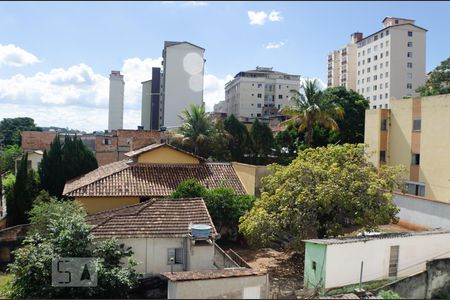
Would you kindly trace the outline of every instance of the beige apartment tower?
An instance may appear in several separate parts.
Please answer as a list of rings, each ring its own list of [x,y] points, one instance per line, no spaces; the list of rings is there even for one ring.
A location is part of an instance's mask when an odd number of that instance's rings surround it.
[[[390,17],[386,17],[382,22],[384,27],[380,30],[358,41],[357,46],[357,76],[356,91],[370,101],[370,108],[389,108],[391,99],[401,99],[405,97],[414,97],[419,95],[415,91],[419,86],[424,84],[426,80],[426,67],[425,63],[426,45],[426,34],[427,30],[416,25],[414,20]]]
[[[408,194],[424,197],[433,200],[450,204],[450,130],[450,94],[426,97],[415,97],[407,99],[391,99],[390,104],[390,109],[374,109],[366,110],[365,121],[365,142],[368,146],[366,152],[369,156],[369,160],[378,167],[384,164],[393,165],[404,165],[407,169],[406,189]]]
[[[356,62],[357,45],[356,43],[362,39],[362,33],[356,32],[351,35],[351,42],[346,45],[340,49],[332,51],[328,56],[328,76],[327,87],[334,87],[343,86],[347,88],[347,89],[356,90],[356,68],[357,60]]]

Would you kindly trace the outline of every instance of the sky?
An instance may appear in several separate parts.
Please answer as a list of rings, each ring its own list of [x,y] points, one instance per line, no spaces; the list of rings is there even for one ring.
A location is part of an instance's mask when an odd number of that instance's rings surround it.
[[[205,68],[204,99],[207,110],[211,111],[215,103],[224,99],[224,84],[240,71],[253,69],[257,66],[272,67],[278,71],[300,75],[304,78],[316,78],[326,83],[327,53],[350,42],[350,33],[360,31],[366,36],[382,28],[381,20],[387,16],[415,19],[417,25],[427,29],[426,67],[429,72],[450,55],[450,40],[447,35],[450,25],[450,2],[297,2],[293,1],[237,2],[169,1],[151,2],[0,2],[0,119],[25,116],[32,117],[39,126],[55,126],[90,131],[107,129],[108,109],[109,77],[111,70],[119,70],[125,75],[125,95],[124,128],[136,129],[141,119],[141,82],[151,79],[151,67],[161,66],[161,57],[164,41],[188,41],[205,48]]]

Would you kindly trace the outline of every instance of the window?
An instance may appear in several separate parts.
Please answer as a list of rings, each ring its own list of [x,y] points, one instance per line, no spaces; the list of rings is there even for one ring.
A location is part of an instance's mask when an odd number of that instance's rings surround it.
[[[399,24],[399,20],[395,20],[395,24]]]
[[[365,54],[365,50],[363,50],[362,53],[363,57]]]
[[[358,51],[358,57],[362,56],[361,55],[360,51],[359,53]]]
[[[383,73],[380,73],[380,79],[384,78],[383,77]]]
[[[383,45],[385,44],[381,43],[380,46],[380,48],[383,48]]]
[[[380,151],[380,162],[386,162],[386,151]]]
[[[360,75],[360,71],[358,69],[358,75]]]
[[[281,85],[279,85],[279,89],[281,89]]]
[[[377,98],[375,94],[373,97],[373,101],[376,101]]]
[[[380,38],[383,38],[384,34],[384,32],[382,32],[381,31]],[[383,44],[382,42],[381,44]]]
[[[413,131],[421,131],[421,121],[420,119],[418,120],[413,120]]]
[[[377,69],[377,65],[376,65],[373,67],[376,72]]]
[[[376,54],[374,57],[374,61],[376,61],[378,57],[377,56]]]
[[[407,52],[407,57],[410,58],[412,57],[412,52]]]
[[[411,165],[420,165],[420,154],[414,153],[412,154]]]
[[[385,56],[388,57],[389,55],[389,51],[386,51]]]
[[[389,62],[386,62],[385,65],[387,68],[389,66]]]
[[[368,58],[367,61],[369,64],[371,62],[371,58]]]
[[[388,86],[388,82],[385,83],[385,88],[388,88],[389,84]]]
[[[369,92],[370,91],[370,87],[367,87],[366,90],[366,92]]]
[[[388,109],[388,104],[385,104],[385,108]]]
[[[386,41],[386,47],[390,46],[389,45],[389,41]],[[388,33],[388,31],[386,32]],[[388,35],[389,34],[387,34],[387,35]]]
[[[408,31],[408,36],[411,37],[413,36],[413,32],[412,31]]]
[[[387,119],[382,119],[381,122],[381,129],[382,131],[386,131],[387,129]]]
[[[383,53],[380,53],[380,59],[384,58],[383,57]]]
[[[380,84],[379,87],[379,89],[383,89],[383,84]],[[380,100],[382,98],[380,94]]]
[[[413,195],[425,197],[425,187],[423,184],[415,182],[406,182],[406,187],[407,193]]]
[[[262,84],[258,84],[258,88],[261,88],[262,86]]]
[[[374,37],[374,41],[378,40],[378,35],[375,35]]]
[[[413,43],[411,42],[407,42],[407,47],[413,47]]]
[[[111,139],[107,138],[106,137],[103,141],[103,144],[106,145],[111,145],[112,143]]]
[[[376,109],[376,105],[373,105],[373,109]],[[367,98],[367,100],[368,100],[368,99]]]
[[[363,66],[365,63],[365,59],[363,59],[362,62]]]
[[[376,91],[377,89],[377,85],[374,85],[373,87],[373,91]],[[374,96],[375,98],[377,97],[375,96]]]
[[[412,83],[407,83],[407,89],[412,89]]]
[[[390,256],[389,265],[388,276],[391,277],[397,277],[398,267],[399,250],[399,246],[398,245],[396,246],[391,246],[390,249]]]
[[[283,99],[283,96],[282,95],[278,95],[278,99]]]
[[[371,48],[368,48],[367,50],[367,54],[370,54],[371,52]]]
[[[381,100],[383,99],[383,95],[381,93],[379,96],[380,101]]]
[[[373,80],[377,80],[377,75],[374,75],[373,78]]]
[[[261,117],[261,113],[257,113],[257,117]]]
[[[358,84],[360,84],[360,80],[358,78],[357,83]]]
[[[168,255],[167,264],[183,264],[183,248],[169,248],[168,251]]]
[[[370,82],[370,77],[367,77],[367,82]]]
[[[387,71],[385,74],[386,79],[387,78],[388,78],[389,73]]]
[[[262,98],[262,94],[258,93],[257,96],[257,98]]]
[[[378,46],[376,44],[374,47],[374,51],[377,51],[378,50]]]
[[[257,103],[257,108],[261,108],[261,103]]]
[[[388,93],[385,94],[385,99],[389,98],[388,97]]]
[[[412,68],[412,62],[408,62],[407,64],[407,68]]]
[[[364,80],[366,79],[362,79],[362,84],[364,84]]]
[[[370,67],[368,67],[367,70],[367,72],[370,72]]]
[[[358,61],[358,65],[359,67],[361,62],[359,61]]]
[[[312,261],[312,268],[315,272],[317,265],[315,261]]]
[[[383,63],[380,64],[380,69],[383,68]]]

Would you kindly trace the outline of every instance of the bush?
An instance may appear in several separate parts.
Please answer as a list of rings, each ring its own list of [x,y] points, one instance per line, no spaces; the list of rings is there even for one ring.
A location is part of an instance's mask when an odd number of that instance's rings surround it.
[[[401,299],[401,297],[396,293],[390,290],[383,290],[379,292],[378,295],[380,297],[383,299]]]

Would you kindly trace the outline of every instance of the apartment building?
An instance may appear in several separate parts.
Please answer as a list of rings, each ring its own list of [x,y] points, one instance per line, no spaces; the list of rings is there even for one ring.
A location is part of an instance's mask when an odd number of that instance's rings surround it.
[[[162,115],[161,84],[161,68],[152,67],[152,80],[149,80],[142,82],[142,96],[141,119],[141,126],[146,130],[159,130],[162,125]]]
[[[357,47],[356,43],[362,39],[362,33],[356,32],[351,35],[351,42],[347,44],[343,47],[341,49],[332,51],[328,56],[328,78],[327,87],[334,87],[343,86],[349,89],[356,90],[356,69],[357,59],[356,55],[357,51]]]
[[[182,122],[179,116],[181,111],[187,108],[192,104],[199,105],[203,104],[204,66],[205,61],[204,56],[205,49],[186,41],[182,42],[165,41],[162,54],[163,58],[163,71],[161,79],[162,83],[161,88],[161,92],[160,123],[165,127],[180,127]]]
[[[426,97],[416,97],[408,99],[393,99],[390,103],[390,109],[376,109],[366,110],[365,119],[365,142],[368,146],[365,152],[369,155],[369,159],[376,167],[384,164],[393,165],[403,165],[407,167],[408,177],[406,184],[407,193],[436,201],[450,204],[450,131],[446,129],[450,128],[450,94]]]
[[[234,114],[240,121],[247,122],[251,122],[256,118],[268,123],[273,119],[280,119],[284,117],[280,115],[279,110],[286,106],[290,106],[290,99],[292,95],[291,90],[299,90],[300,84],[300,75],[293,75],[276,71],[271,68],[257,66],[255,70],[244,71],[240,72],[229,82],[225,86],[225,99],[228,115]]]
[[[426,44],[426,34],[427,30],[416,25],[414,20],[390,17],[386,17],[382,22],[384,27],[380,30],[358,41],[357,46],[357,76],[356,91],[370,101],[370,108],[389,108],[390,99],[401,99],[404,97],[414,97],[419,95],[415,91],[419,86],[424,84],[426,80],[425,58]]]
[[[123,128],[123,122],[124,100],[124,86],[125,84],[123,75],[120,74],[120,71],[112,71],[110,75],[109,101],[108,130],[115,130]]]

